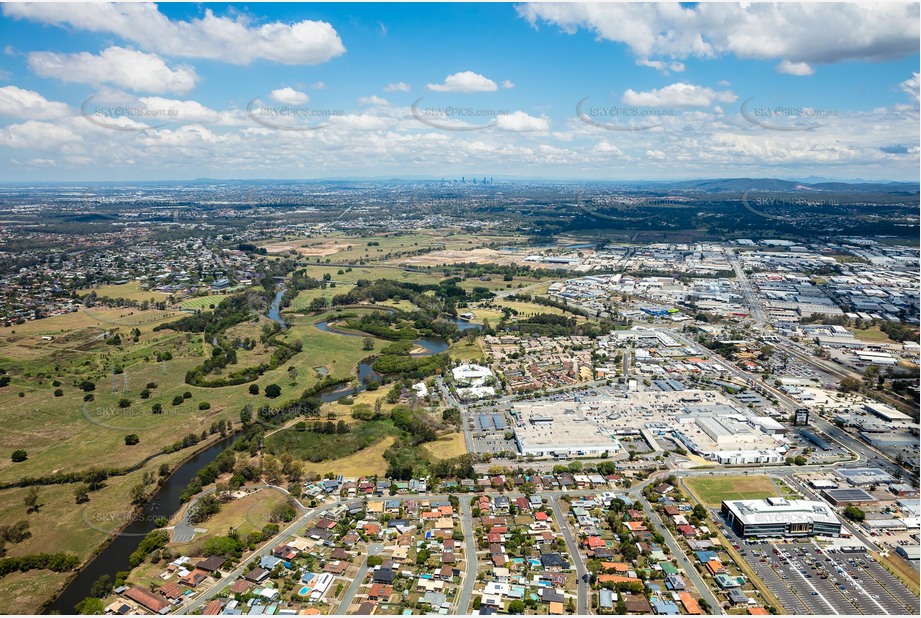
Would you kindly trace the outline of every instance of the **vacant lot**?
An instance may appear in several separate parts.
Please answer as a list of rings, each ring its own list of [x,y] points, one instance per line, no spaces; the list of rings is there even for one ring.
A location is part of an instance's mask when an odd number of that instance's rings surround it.
[[[63,585],[71,573],[57,573],[46,570],[23,572],[15,572],[7,575],[0,579],[3,589],[3,593],[0,597],[0,613],[7,615],[19,614],[24,615],[36,613],[43,602],[48,598],[49,590],[54,590]]]
[[[367,448],[380,441],[385,436],[395,433],[395,428],[390,421],[369,421],[350,425],[348,433],[338,434],[325,434],[308,431],[299,431],[294,428],[277,432],[268,437],[265,442],[266,451],[278,455],[287,452],[300,459],[316,463],[333,459],[340,459]],[[314,421],[306,421],[309,428]]]
[[[448,352],[451,357],[462,361],[475,362],[479,363],[485,361],[485,355],[477,339],[471,342],[464,338],[452,344]]]
[[[886,343],[890,342],[888,335],[880,330],[879,326],[875,326],[869,329],[854,329],[854,335],[858,340],[874,343]]]
[[[308,473],[316,473],[322,475],[328,473],[350,477],[368,476],[382,473],[387,469],[388,463],[382,454],[396,441],[394,436],[386,436],[382,440],[371,446],[346,457],[314,464],[309,462],[304,466]]]
[[[457,432],[440,437],[437,441],[424,444],[422,448],[433,461],[444,460],[465,455],[467,451],[463,433]]]
[[[523,253],[501,252],[493,249],[480,248],[467,250],[452,249],[438,250],[422,255],[397,258],[396,262],[401,264],[423,266],[437,266],[458,263],[479,263],[483,264],[490,263],[504,265],[519,264],[524,266],[527,254]]]
[[[757,499],[780,495],[777,489],[769,477],[763,476],[728,476],[710,478],[704,477],[690,478],[685,481],[686,485],[706,504],[710,506],[719,506],[723,500],[734,500]]]

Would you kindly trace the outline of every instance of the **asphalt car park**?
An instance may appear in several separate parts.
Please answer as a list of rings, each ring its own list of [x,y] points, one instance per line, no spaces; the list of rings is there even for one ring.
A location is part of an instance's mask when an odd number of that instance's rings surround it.
[[[844,553],[833,551],[824,553],[826,558],[833,561],[828,565],[833,566],[837,574],[839,567],[843,572],[839,575],[845,575],[849,580],[853,580],[856,585],[861,586],[870,594],[871,599],[875,601],[887,612],[891,614],[918,614],[918,597],[911,592],[906,586],[869,555],[861,553]]]
[[[847,590],[842,590],[830,575],[823,579],[815,562],[807,558],[808,553],[803,544],[788,544],[778,543],[773,546],[780,552],[774,555],[772,547],[771,553],[774,557],[773,567],[783,580],[802,597],[806,599],[812,613],[829,615],[879,613],[870,611],[869,605],[862,607],[852,594],[846,594]]]
[[[901,615],[918,613],[918,597],[866,553],[844,553],[834,549],[826,550],[814,543],[779,542],[775,540],[746,541],[727,530],[729,538],[739,545],[745,559],[768,589],[790,614],[849,615]]]
[[[787,583],[773,568],[773,556],[769,545],[757,545],[758,549],[751,549],[750,555],[744,556],[746,560],[771,593],[777,598],[789,614],[800,615],[815,613],[801,596],[801,592]]]

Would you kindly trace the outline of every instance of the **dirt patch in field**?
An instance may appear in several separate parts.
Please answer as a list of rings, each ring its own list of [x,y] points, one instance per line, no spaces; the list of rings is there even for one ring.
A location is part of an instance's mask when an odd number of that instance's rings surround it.
[[[303,246],[296,242],[290,242],[286,243],[275,243],[263,246],[270,253],[284,253],[293,250],[302,256],[328,256],[346,250],[349,245],[348,243],[328,242]]]
[[[516,264],[521,265],[526,264],[525,259],[528,255],[523,252],[512,253],[483,248],[466,251],[454,250],[441,250],[417,256],[410,256],[398,259],[395,263],[403,264],[429,266],[458,263],[491,263],[503,265],[509,265]]]

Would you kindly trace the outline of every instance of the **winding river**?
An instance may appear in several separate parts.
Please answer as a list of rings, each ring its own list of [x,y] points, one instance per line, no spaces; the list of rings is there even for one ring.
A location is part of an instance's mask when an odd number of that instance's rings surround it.
[[[181,508],[180,494],[200,470],[215,460],[217,456],[235,441],[239,436],[229,436],[188,459],[157,491],[149,502],[120,533],[116,533],[109,543],[70,581],[50,607],[48,611],[64,614],[74,614],[74,605],[89,596],[91,586],[101,575],[108,574],[114,582],[116,572],[129,569],[129,556],[135,551],[146,534],[156,529],[155,519],[162,516],[169,518]],[[117,528],[118,519],[104,518],[99,525],[93,520],[104,514],[92,513],[92,500],[86,508],[85,520],[89,526],[104,530]],[[286,325],[280,314],[280,305],[285,288],[277,291],[266,315],[285,329]],[[218,344],[215,336],[213,343]]]
[[[356,387],[348,384],[325,389],[318,394],[320,400],[327,403],[336,401],[342,397],[351,395],[365,390],[369,382],[382,380],[382,376],[372,368],[371,363],[363,361],[358,364],[357,372],[359,383]],[[450,347],[449,342],[439,337],[421,337],[412,342],[424,351],[413,352],[411,356],[427,356],[444,352]],[[361,337],[368,337],[365,333],[347,331],[331,327],[328,321],[322,321],[315,324],[317,328],[325,332],[342,336]],[[468,325],[471,323],[458,320],[457,321]]]
[[[285,288],[283,287],[277,291],[268,311],[267,316],[270,319],[280,324],[283,329],[288,327],[281,316],[281,303]]]
[[[92,584],[102,575],[108,574],[113,582],[118,571],[129,570],[129,556],[135,551],[146,534],[156,529],[155,520],[161,516],[169,518],[181,508],[180,494],[199,471],[213,461],[222,452],[235,441],[238,436],[228,436],[192,457],[177,469],[175,473],[160,487],[146,507],[139,512],[124,530],[116,534],[112,539],[68,584],[50,607],[50,611],[65,614],[74,614],[74,605],[89,595]],[[92,496],[89,505],[85,507],[87,525],[101,529],[116,528],[115,523],[124,520],[96,521],[103,513],[93,513]]]

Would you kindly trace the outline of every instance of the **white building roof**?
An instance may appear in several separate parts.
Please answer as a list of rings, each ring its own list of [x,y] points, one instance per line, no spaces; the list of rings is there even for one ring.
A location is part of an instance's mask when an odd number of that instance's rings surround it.
[[[727,506],[738,520],[747,525],[753,525],[782,522],[787,523],[839,523],[838,518],[825,503],[817,501],[795,500],[788,500],[781,498],[769,498],[757,500],[740,500],[726,501]]]

